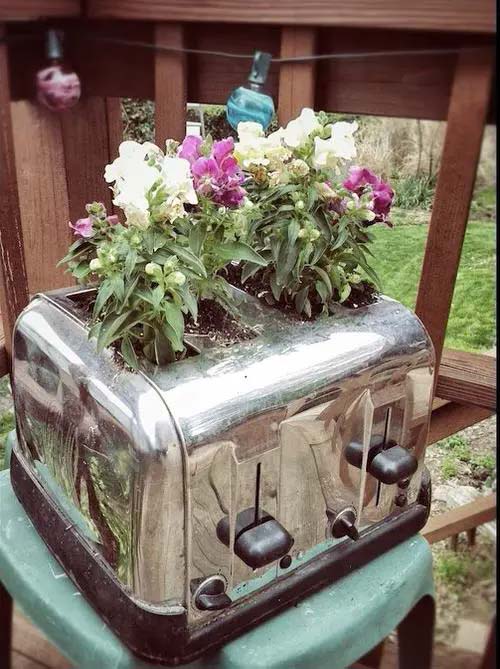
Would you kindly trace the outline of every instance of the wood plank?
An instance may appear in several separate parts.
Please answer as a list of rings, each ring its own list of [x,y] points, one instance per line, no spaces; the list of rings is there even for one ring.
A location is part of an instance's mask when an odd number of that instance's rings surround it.
[[[435,410],[432,414],[428,439],[428,444],[432,444],[474,424],[480,422],[493,415],[493,412],[485,408],[472,405],[467,405],[451,402]]]
[[[481,662],[479,669],[493,669],[497,666],[496,661],[496,616],[494,616],[491,625],[486,646]]]
[[[13,606],[12,599],[9,593],[0,582],[0,666],[4,669],[9,669],[10,663],[12,628],[12,614]]]
[[[461,403],[478,405],[487,409],[496,410],[496,357],[474,353],[469,353],[452,349],[444,349],[441,361],[436,389],[436,394],[442,398]]]
[[[65,273],[63,268],[56,268],[56,264],[64,254],[73,237],[68,224],[70,218],[66,179],[64,150],[60,116],[32,102],[22,101],[12,104],[12,112],[16,157],[17,175],[21,208],[21,216],[29,290],[31,294],[43,290],[72,285],[73,279]],[[88,158],[83,152],[78,158],[83,161]]]
[[[73,17],[80,16],[81,12],[81,5],[80,0],[3,0],[0,4],[0,21],[25,21],[51,17]]]
[[[16,317],[28,302],[28,283],[23,248],[23,235],[14,146],[10,91],[8,54],[6,45],[0,42],[0,154],[2,163],[0,172],[0,308],[3,319],[5,350],[9,356],[11,348],[11,334]],[[0,41],[5,33],[4,26],[0,23]]]
[[[426,525],[422,531],[422,536],[431,544],[466,531],[496,519],[496,494],[491,494],[480,497],[472,502],[455,508],[430,518]]]
[[[182,142],[186,133],[186,114],[187,92],[186,59],[183,54],[161,52],[157,51],[155,55],[155,136],[156,142],[160,147],[164,147],[165,139],[172,138]],[[182,25],[162,23],[156,26],[155,33],[156,43],[169,46],[182,47],[184,43],[184,35]]]
[[[121,102],[120,98],[112,97],[108,97],[105,99],[106,109],[106,113],[108,132],[108,156],[111,161],[118,156],[118,152],[119,146],[123,139],[123,122],[121,108]]]
[[[13,632],[12,645],[15,657],[16,653],[25,658],[26,665],[21,664],[20,658],[17,661],[20,667],[31,667],[30,659],[33,660],[33,667],[42,665],[51,669],[70,669],[71,665],[69,661],[65,658],[27,618],[15,606],[13,620]]]
[[[85,97],[73,108],[60,115],[66,177],[68,193],[69,219],[73,221],[86,216],[85,205],[93,201],[101,201],[108,211],[112,210],[112,194],[103,177],[105,167],[109,160],[108,110],[105,99],[96,97]],[[59,258],[65,254],[67,247],[66,241],[64,246],[58,249]]]
[[[280,65],[279,82],[278,117],[281,126],[285,126],[290,120],[298,116],[302,108],[306,107],[315,108],[315,63],[295,63]],[[293,57],[299,55],[315,54],[316,44],[316,35],[314,29],[307,28],[285,27],[282,31],[280,57]]]
[[[185,0],[181,3],[176,0],[87,0],[87,12],[89,17],[152,20],[236,23],[241,22],[289,25],[315,25],[367,27],[371,29],[380,28],[425,29],[429,30],[495,33],[495,4],[493,0],[476,0],[472,3],[468,0],[422,0],[417,3],[394,0],[352,0],[348,3],[338,0],[282,0],[273,4],[266,0],[213,0],[201,3],[197,0]]]
[[[440,361],[460,258],[481,147],[483,132],[489,101],[492,73],[492,52],[485,50],[474,53],[469,52],[461,54],[458,62],[451,96],[446,133],[418,292],[415,311],[427,328],[435,347],[437,366]]]
[[[5,342],[5,338],[3,330],[3,323],[2,318],[0,313],[0,378],[9,372],[9,359],[6,351]]]

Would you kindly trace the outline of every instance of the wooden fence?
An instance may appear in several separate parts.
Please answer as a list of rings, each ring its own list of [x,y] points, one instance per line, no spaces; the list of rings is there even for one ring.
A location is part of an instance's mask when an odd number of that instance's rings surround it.
[[[155,0],[0,0],[0,235],[3,332],[0,348],[0,374],[8,373],[12,328],[17,315],[35,291],[68,285],[68,277],[54,267],[71,239],[67,221],[79,218],[88,199],[99,199],[111,208],[110,193],[102,178],[103,166],[115,156],[122,136],[120,97],[154,98],[156,139],[184,137],[186,101],[224,104],[231,90],[246,80],[250,62],[158,51],[122,43],[131,40],[169,46],[251,53],[257,49],[286,57],[337,52],[354,54],[346,59],[271,65],[268,88],[278,103],[279,121],[284,124],[305,106],[331,111],[448,121],[415,310],[428,329],[436,349],[438,373],[429,444],[490,416],[496,409],[494,357],[442,349],[467,221],[485,122],[495,120],[491,99],[495,14],[494,0],[421,0],[417,3],[403,0],[313,0],[284,0],[274,3],[263,0],[215,0],[211,2]],[[43,35],[48,25],[65,29],[67,57],[81,75],[84,95],[80,105],[57,116],[33,102],[34,75],[44,61]],[[479,500],[448,520],[443,516],[438,530],[428,536],[443,538],[495,517],[495,503]],[[356,52],[438,49],[447,50],[443,55],[403,55],[357,58]]]

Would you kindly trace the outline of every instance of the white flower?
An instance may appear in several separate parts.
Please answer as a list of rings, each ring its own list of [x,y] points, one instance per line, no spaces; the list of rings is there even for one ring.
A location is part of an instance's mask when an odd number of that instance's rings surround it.
[[[294,159],[290,164],[289,168],[292,173],[296,176],[302,177],[307,175],[310,171],[309,167],[305,161],[301,159]]]
[[[309,108],[303,108],[299,117],[289,122],[282,133],[283,139],[286,145],[292,148],[297,148],[306,142],[312,132],[321,128],[321,125],[318,121],[315,112]]]
[[[161,174],[166,192],[170,196],[177,197],[180,201],[192,204],[197,204],[198,200],[196,192],[194,188],[190,165],[188,161],[183,158],[166,156],[164,160],[162,166]]]
[[[146,142],[142,144],[128,140],[121,143],[119,147],[119,157],[105,167],[104,177],[107,183],[111,183],[121,179],[125,178],[132,168],[131,165],[143,163],[147,156],[160,152],[159,148],[150,142]]]
[[[252,142],[255,138],[264,137],[264,131],[263,127],[260,123],[249,121],[245,121],[238,123],[237,130],[239,142],[247,144]]]
[[[161,204],[158,209],[158,215],[172,222],[176,219],[186,216],[186,211],[185,211],[183,203],[179,197],[175,196],[170,196],[163,202]]]
[[[140,208],[131,204],[123,207],[126,217],[126,221],[129,226],[137,227],[143,229],[149,227],[150,223],[150,215],[146,204],[146,208]]]
[[[344,160],[350,160],[356,156],[356,149],[353,134],[358,128],[358,124],[355,122],[350,123],[346,122],[338,122],[331,125],[331,137],[328,139],[315,138],[315,146],[313,160],[313,166],[317,168],[331,168],[335,166],[339,159]]]

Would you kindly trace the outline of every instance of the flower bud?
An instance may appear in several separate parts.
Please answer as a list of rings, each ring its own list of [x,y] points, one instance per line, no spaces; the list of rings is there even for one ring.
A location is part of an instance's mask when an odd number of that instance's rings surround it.
[[[169,277],[175,285],[180,286],[184,285],[186,279],[185,275],[181,272],[179,271],[175,271]]]
[[[91,260],[89,264],[89,267],[91,271],[95,271],[101,268],[102,266],[101,260],[99,258],[95,258]]]
[[[302,230],[299,230],[297,237],[302,239],[307,235],[307,231],[304,229],[300,229]]]
[[[313,241],[319,238],[320,237],[320,233],[318,230],[314,229],[310,231],[309,236],[310,241]]]
[[[305,204],[303,200],[298,200],[295,204],[295,209],[298,210],[302,210],[305,208]]]
[[[146,264],[145,269],[145,273],[151,276],[155,275],[156,274],[161,271],[161,267],[156,263],[152,262]]]

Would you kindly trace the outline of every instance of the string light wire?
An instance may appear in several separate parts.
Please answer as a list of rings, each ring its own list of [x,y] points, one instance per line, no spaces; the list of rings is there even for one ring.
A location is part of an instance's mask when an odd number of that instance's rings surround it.
[[[344,52],[321,54],[302,55],[286,57],[271,57],[271,63],[286,64],[333,60],[354,59],[408,56],[452,55],[465,52],[478,51],[482,47],[467,47],[462,49],[456,48],[432,49],[415,49],[389,50],[361,52]],[[73,35],[78,39],[101,42],[110,44],[141,48],[158,51],[183,54],[188,54],[228,59],[253,60],[255,53],[248,54],[182,47],[176,47],[154,43],[83,32]],[[39,39],[41,35],[13,35],[2,38],[0,43],[18,42]]]

